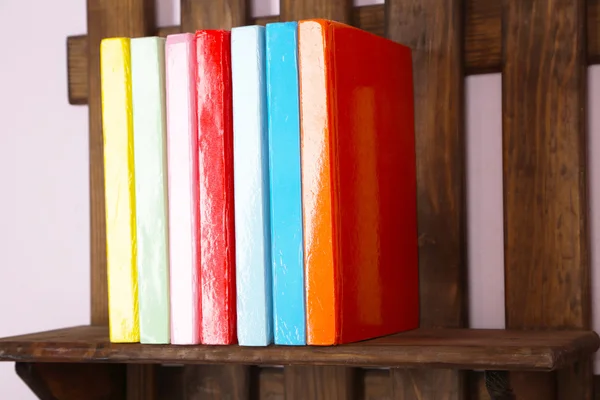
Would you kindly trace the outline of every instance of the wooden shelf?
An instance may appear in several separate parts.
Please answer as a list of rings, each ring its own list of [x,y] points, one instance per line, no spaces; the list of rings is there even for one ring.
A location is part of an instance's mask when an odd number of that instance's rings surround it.
[[[165,364],[224,363],[282,365],[295,364],[360,366],[365,367],[420,367],[501,370],[526,370],[549,371],[565,367],[595,352],[600,344],[600,337],[594,331],[527,331],[455,329],[417,330],[347,345],[326,347],[306,346],[280,346],[258,347],[230,346],[194,346],[123,344],[109,343],[107,327],[89,326],[79,326],[70,328],[0,339],[0,361],[33,362],[67,362],[150,363]]]

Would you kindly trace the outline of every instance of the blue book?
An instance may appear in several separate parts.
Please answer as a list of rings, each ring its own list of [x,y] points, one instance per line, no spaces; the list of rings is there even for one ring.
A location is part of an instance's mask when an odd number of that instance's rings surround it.
[[[271,229],[271,247],[273,288],[274,343],[281,345],[306,345],[304,292],[304,278],[301,183],[299,96],[297,44],[297,22],[267,23],[266,30],[266,53],[268,127]]]
[[[265,28],[261,26],[244,26],[231,29],[231,51],[233,114],[234,201],[236,254],[236,288],[238,341],[240,345],[257,346],[266,346],[273,343],[270,238],[268,166],[267,118],[265,62]]]

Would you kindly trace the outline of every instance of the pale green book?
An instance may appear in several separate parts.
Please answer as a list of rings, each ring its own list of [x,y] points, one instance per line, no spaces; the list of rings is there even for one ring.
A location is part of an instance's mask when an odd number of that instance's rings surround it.
[[[156,344],[170,343],[169,296],[169,276],[167,186],[165,77],[165,39],[158,37],[131,38],[132,99],[133,113],[134,149],[136,212],[138,284],[140,336],[141,343]]]

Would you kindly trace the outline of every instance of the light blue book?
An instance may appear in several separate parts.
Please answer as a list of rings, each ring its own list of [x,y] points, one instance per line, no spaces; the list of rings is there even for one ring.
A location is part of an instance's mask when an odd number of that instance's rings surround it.
[[[273,288],[274,343],[282,345],[306,345],[305,323],[303,247],[300,152],[299,93],[297,47],[297,22],[267,23],[266,30],[266,52],[269,160],[271,231],[271,247]]]
[[[165,344],[170,343],[169,285],[168,226],[167,193],[166,108],[165,99],[165,39],[158,37],[131,38],[131,58],[134,153],[135,179],[137,253],[140,343]]]
[[[265,346],[273,343],[270,238],[267,122],[265,60],[265,28],[261,26],[232,27],[231,36],[233,123],[234,192],[236,256],[237,324],[239,345],[256,346]]]

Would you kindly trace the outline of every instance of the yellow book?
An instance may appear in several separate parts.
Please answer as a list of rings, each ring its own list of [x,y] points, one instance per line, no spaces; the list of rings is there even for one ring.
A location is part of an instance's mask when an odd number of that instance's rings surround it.
[[[131,74],[130,38],[109,38],[101,41],[101,79],[104,152],[105,205],[106,225],[107,261],[110,342],[139,342],[140,338],[138,309],[136,247],[135,192]]]

